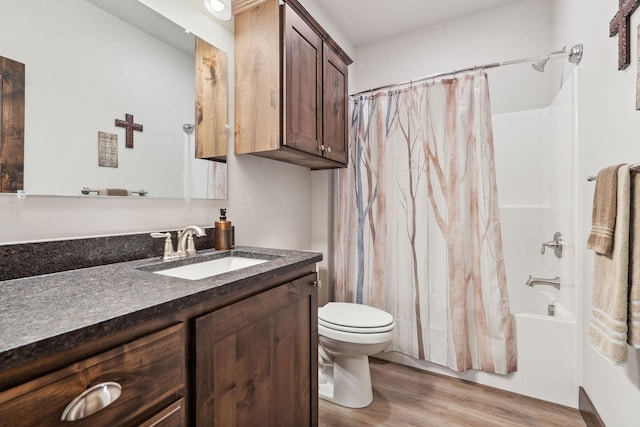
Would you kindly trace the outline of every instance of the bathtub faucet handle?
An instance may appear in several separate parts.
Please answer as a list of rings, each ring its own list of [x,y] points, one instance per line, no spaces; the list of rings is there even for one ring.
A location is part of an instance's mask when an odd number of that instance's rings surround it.
[[[544,255],[546,247],[554,249],[554,253],[557,258],[561,258],[563,249],[563,240],[562,236],[560,232],[555,232],[553,240],[542,244],[541,250],[541,254]]]

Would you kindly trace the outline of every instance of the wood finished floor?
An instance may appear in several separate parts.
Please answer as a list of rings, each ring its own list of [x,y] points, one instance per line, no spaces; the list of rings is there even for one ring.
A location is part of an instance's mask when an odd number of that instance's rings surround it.
[[[319,427],[390,426],[452,427],[465,426],[479,427],[504,426],[566,427],[586,426],[577,410],[493,388],[435,374],[372,358],[370,362],[374,396],[374,401],[369,407],[361,409],[349,409],[320,399],[319,414]]]

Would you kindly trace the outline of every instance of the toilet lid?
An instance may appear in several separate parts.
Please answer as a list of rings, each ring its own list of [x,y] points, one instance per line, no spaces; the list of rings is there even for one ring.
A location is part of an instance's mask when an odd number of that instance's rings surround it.
[[[360,304],[335,302],[331,302],[318,309],[318,315],[319,323],[326,327],[338,330],[366,333],[380,332],[387,331],[393,328],[394,319],[391,314],[377,308]]]

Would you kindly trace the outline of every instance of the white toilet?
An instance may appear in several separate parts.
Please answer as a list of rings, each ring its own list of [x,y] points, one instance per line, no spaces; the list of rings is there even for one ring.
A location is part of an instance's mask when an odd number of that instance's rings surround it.
[[[392,315],[382,310],[366,305],[350,303],[331,302],[318,309],[319,357],[319,397],[343,406],[353,408],[367,407],[373,399],[368,356],[384,351],[389,347],[393,338],[394,320]]]

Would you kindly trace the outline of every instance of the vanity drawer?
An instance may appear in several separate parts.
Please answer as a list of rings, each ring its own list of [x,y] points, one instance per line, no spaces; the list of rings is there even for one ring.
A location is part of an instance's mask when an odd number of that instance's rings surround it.
[[[185,393],[185,337],[183,324],[178,324],[123,345],[0,393],[0,418],[2,425],[19,426],[109,426],[141,423],[147,414],[161,413],[174,406]],[[114,391],[121,387],[120,395],[107,406],[84,418],[70,422],[61,421],[61,416],[70,403],[84,392],[92,388],[89,405],[101,406],[98,394],[110,390]],[[184,410],[181,403],[178,413],[183,414]],[[184,423],[184,415],[180,423],[166,425],[180,425]],[[175,420],[175,412],[170,412]],[[107,384],[95,389],[100,384]]]

